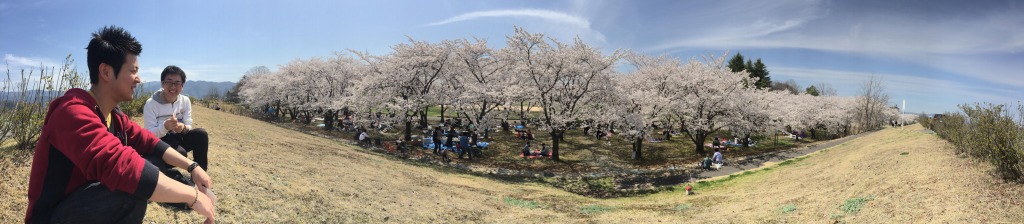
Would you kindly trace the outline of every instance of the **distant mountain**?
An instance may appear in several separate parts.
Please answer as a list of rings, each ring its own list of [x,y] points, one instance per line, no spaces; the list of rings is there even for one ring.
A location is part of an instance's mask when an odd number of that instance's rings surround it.
[[[237,84],[234,82],[220,82],[198,81],[187,81],[183,90],[183,94],[194,99],[200,99],[206,97],[214,88],[218,94],[223,97],[225,93]],[[146,82],[141,84],[143,95],[148,98],[151,94],[153,92],[161,88],[159,82],[153,81],[151,82]],[[21,92],[0,92],[0,101],[13,101],[13,99],[20,99]],[[30,94],[41,94],[56,97],[62,95],[64,91],[54,91],[32,90],[31,89]],[[37,100],[40,102],[49,102],[52,98],[45,98]]]
[[[187,80],[182,91],[184,95],[194,99],[198,99],[203,98],[210,94],[212,90],[216,90],[218,95],[222,96],[229,90],[235,86],[237,82],[213,82],[197,80]],[[160,83],[155,81],[141,83],[143,93],[151,93],[161,88]]]
[[[41,96],[43,97],[35,100],[38,102],[48,102],[54,97],[62,95],[64,91],[55,91],[35,90],[27,91],[26,96],[31,98],[34,96]],[[14,99],[22,99],[22,92],[0,92],[0,103],[5,103],[9,101],[13,102],[14,101],[18,101]],[[53,96],[51,97],[45,97],[47,96]]]

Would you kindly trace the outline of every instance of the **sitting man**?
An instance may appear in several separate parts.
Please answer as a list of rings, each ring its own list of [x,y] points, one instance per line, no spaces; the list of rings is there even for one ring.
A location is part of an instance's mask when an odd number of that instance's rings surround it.
[[[193,123],[191,105],[189,97],[180,94],[186,81],[186,73],[177,66],[172,65],[166,67],[161,74],[161,89],[157,91],[146,101],[143,111],[143,117],[145,128],[163,141],[170,145],[173,150],[187,157],[188,152],[194,152],[193,156],[199,166],[208,172],[208,134],[203,128],[193,129]],[[181,174],[169,167],[159,167],[166,175],[176,178]]]
[[[361,128],[360,130],[359,128],[358,143],[358,144],[365,147],[369,147],[371,145],[369,141],[369,135],[365,128]]]
[[[546,143],[542,143],[541,146],[540,156],[544,157],[548,156],[549,152],[549,149],[546,145]]]
[[[711,169],[712,164],[712,160],[711,158],[706,156],[706,157],[703,158],[699,164],[702,169]]]
[[[715,149],[715,151],[712,157],[712,163],[719,167],[722,165],[724,165],[724,159],[722,153],[718,150],[720,149]]]
[[[522,150],[522,154],[524,158],[531,156],[530,143],[528,140]]]
[[[188,207],[208,218],[206,222],[213,222],[215,214],[213,200],[204,193],[212,186],[212,181],[203,168],[171,149],[169,145],[143,129],[117,108],[117,103],[132,100],[134,91],[140,80],[138,74],[138,57],[141,52],[141,44],[121,27],[108,26],[94,33],[87,49],[88,68],[91,86],[89,90],[74,88],[50,102],[44,119],[31,166],[25,223],[142,223],[147,210],[148,202],[186,203]],[[187,170],[196,184],[194,188],[173,180],[158,171],[158,167],[169,164]]]

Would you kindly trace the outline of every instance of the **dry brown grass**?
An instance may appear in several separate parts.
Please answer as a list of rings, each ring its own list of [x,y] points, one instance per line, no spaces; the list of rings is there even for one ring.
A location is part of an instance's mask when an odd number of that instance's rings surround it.
[[[334,141],[296,132],[269,124],[196,106],[197,126],[206,128],[212,136],[210,173],[217,189],[219,220],[231,223],[297,222],[304,223],[400,222],[405,223],[472,222],[495,223],[547,223],[551,222],[628,223],[718,221],[722,223],[840,221],[859,223],[920,222],[1019,222],[1024,219],[1024,189],[1019,185],[1002,183],[990,175],[991,166],[954,155],[950,146],[932,135],[920,132],[921,126],[887,129],[814,154],[801,161],[721,182],[708,189],[697,189],[698,195],[686,196],[677,191],[639,197],[611,199],[593,199],[532,183],[513,183],[451,172],[445,169],[412,164]],[[31,152],[13,152],[6,148],[0,156],[0,190],[0,220],[19,221],[24,215]],[[151,204],[146,219],[159,223],[203,221],[195,212],[178,212]],[[844,213],[839,208],[847,199],[871,197],[858,213]],[[790,203],[795,210],[782,212]]]

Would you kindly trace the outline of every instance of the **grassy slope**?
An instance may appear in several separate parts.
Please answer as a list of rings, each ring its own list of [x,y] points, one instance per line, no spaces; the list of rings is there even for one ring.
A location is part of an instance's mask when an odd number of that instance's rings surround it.
[[[275,222],[455,222],[591,222],[606,223],[711,220],[726,222],[796,222],[832,220],[855,222],[1017,222],[1024,219],[1024,186],[1000,183],[987,174],[991,166],[954,156],[948,144],[914,126],[903,129],[887,129],[812,155],[798,162],[702,186],[693,197],[671,192],[641,197],[602,200],[583,197],[531,183],[510,183],[409,164],[337,142],[292,131],[261,122],[195,106],[197,125],[211,132],[211,171],[219,197],[218,212],[220,220],[232,223]],[[23,218],[31,152],[4,150],[0,154],[0,220],[17,221]],[[196,213],[176,212],[151,204],[147,219],[160,223],[176,221],[199,222],[201,217]],[[857,213],[840,210],[845,203],[862,210]]]

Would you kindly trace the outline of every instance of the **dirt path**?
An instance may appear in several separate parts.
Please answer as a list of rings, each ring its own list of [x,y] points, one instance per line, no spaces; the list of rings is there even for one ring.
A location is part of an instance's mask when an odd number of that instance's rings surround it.
[[[728,157],[728,151],[724,154],[726,161],[729,161],[728,165],[723,166],[719,169],[701,172],[696,174],[691,181],[697,181],[705,179],[737,174],[745,171],[760,168],[766,165],[770,165],[794,158],[802,156],[828,148],[836,146],[865,135],[866,133],[853,135],[808,146],[759,155],[733,159]]]
[[[956,156],[948,144],[916,126],[878,131],[805,156],[801,160],[697,187],[697,195],[687,196],[677,191],[638,197],[607,199],[588,198],[537,184],[504,181],[450,172],[446,169],[422,166],[329,140],[293,131],[258,121],[195,106],[197,125],[211,132],[211,173],[219,198],[217,211],[221,221],[228,223],[366,223],[444,223],[459,222],[482,223],[685,223],[703,221],[722,223],[792,222],[913,223],[929,222],[978,223],[1020,223],[1024,218],[1024,188],[1017,184],[1004,184],[990,176],[991,166]],[[24,215],[30,157],[31,153],[3,151],[0,158],[0,220],[17,223]],[[178,212],[151,204],[146,220],[154,223],[201,222],[200,216],[192,212]]]

